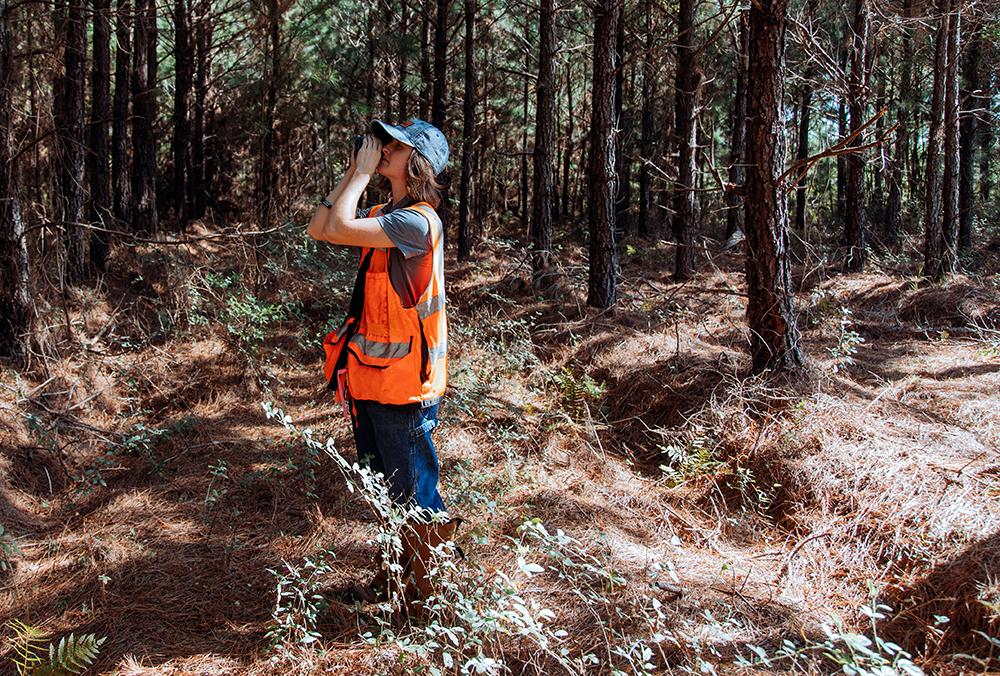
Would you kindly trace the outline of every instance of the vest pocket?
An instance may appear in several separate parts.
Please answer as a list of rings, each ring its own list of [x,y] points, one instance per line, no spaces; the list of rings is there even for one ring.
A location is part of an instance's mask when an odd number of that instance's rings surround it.
[[[378,341],[389,341],[389,320],[388,295],[390,291],[387,272],[380,272],[367,272],[365,279],[365,296],[362,332],[371,339]]]

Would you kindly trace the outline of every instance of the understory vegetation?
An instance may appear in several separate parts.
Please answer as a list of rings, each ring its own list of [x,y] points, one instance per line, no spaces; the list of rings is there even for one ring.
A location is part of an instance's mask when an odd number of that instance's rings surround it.
[[[738,255],[721,255],[692,283],[674,283],[663,269],[672,247],[657,242],[623,260],[622,304],[611,312],[584,309],[585,287],[571,268],[583,253],[565,240],[558,300],[533,293],[512,247],[499,237],[471,261],[449,267],[450,386],[436,439],[442,462],[442,492],[452,511],[466,520],[454,543],[441,546],[433,568],[438,590],[421,621],[401,620],[398,594],[383,604],[347,607],[334,593],[397,555],[407,512],[393,505],[380,478],[356,464],[349,428],[322,383],[320,338],[342,318],[355,262],[346,252],[304,241],[295,226],[268,238],[255,260],[237,241],[223,247],[207,242],[141,251],[100,289],[42,301],[45,350],[28,369],[2,374],[3,496],[0,533],[5,662],[26,674],[47,652],[41,640],[89,641],[87,657],[104,673],[513,673],[730,673],[737,671],[874,674],[996,670],[1000,653],[1000,504],[997,272],[986,267],[941,285],[928,285],[890,263],[863,275],[834,276],[817,267],[797,290],[809,370],[798,380],[781,383],[747,375]]]

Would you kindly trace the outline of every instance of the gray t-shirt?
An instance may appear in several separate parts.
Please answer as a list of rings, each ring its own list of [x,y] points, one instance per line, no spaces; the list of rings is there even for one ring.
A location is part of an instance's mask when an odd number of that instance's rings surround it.
[[[408,207],[414,203],[413,198],[407,197],[395,205],[386,205],[376,218],[385,233],[396,247],[388,250],[388,268],[390,280],[404,307],[413,307],[429,284],[433,271],[432,242],[429,220],[417,209]],[[369,209],[358,209],[357,218],[367,218]]]

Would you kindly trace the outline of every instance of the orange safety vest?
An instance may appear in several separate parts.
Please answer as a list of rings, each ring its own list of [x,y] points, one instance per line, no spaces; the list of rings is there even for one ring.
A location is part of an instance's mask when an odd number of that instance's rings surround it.
[[[431,403],[444,395],[447,379],[447,324],[445,306],[443,226],[431,204],[421,202],[407,207],[416,209],[428,220],[432,246],[432,273],[428,284],[415,306],[406,309],[391,283],[388,270],[388,248],[361,249],[361,262],[371,250],[371,257],[364,281],[364,297],[363,308],[357,330],[346,346],[346,387],[352,399],[375,401],[385,404]],[[385,205],[373,206],[367,217],[375,217]]]

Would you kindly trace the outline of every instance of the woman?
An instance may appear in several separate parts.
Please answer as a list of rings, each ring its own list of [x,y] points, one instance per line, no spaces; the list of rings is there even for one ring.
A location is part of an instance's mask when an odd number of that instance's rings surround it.
[[[431,513],[446,510],[437,488],[439,465],[430,432],[437,426],[437,409],[447,381],[447,324],[445,312],[443,228],[435,210],[441,199],[436,178],[448,161],[448,143],[440,130],[424,121],[412,119],[398,126],[375,120],[341,181],[316,209],[307,231],[314,239],[361,248],[361,261],[347,322],[324,341],[328,352],[326,376],[350,415],[359,460],[387,477],[391,499],[402,505],[414,504]],[[429,549],[452,537],[459,520],[436,524],[428,520],[410,525],[403,536],[403,560],[410,591],[425,596],[432,592],[425,570]],[[376,171],[391,184],[391,202],[357,210],[358,201]],[[369,585],[352,587],[347,596],[370,602],[385,597],[388,577],[383,569]]]

